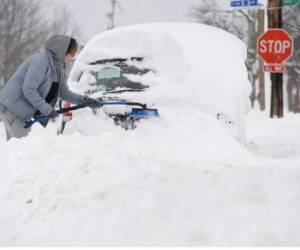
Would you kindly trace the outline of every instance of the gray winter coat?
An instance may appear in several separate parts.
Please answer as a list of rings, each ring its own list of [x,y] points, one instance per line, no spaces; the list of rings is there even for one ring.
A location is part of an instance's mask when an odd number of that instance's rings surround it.
[[[5,87],[0,90],[0,102],[12,112],[16,114],[18,118],[24,122],[30,120],[38,109],[42,115],[49,115],[52,110],[52,106],[45,101],[55,77],[59,82],[59,87],[58,96],[64,100],[72,103],[77,104],[83,101],[83,96],[74,93],[69,90],[65,80],[64,57],[69,45],[71,38],[66,36],[55,36],[46,42],[46,51],[35,54],[27,58],[19,67],[5,86]]]

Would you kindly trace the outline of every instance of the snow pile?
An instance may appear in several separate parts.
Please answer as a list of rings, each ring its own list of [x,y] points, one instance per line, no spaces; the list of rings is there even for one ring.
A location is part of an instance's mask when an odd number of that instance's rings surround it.
[[[135,131],[128,133],[123,132],[123,136],[103,131],[99,136],[84,136],[78,133],[58,137],[54,136],[55,128],[52,123],[48,131],[40,127],[35,127],[32,135],[27,138],[0,144],[1,165],[0,180],[0,245],[21,246],[103,246],[146,245],[175,246],[295,246],[300,244],[298,234],[300,223],[298,216],[300,207],[299,200],[300,181],[299,161],[300,157],[298,128],[300,124],[299,116],[291,115],[280,121],[269,121],[260,114],[252,114],[249,118],[249,140],[251,152],[263,156],[256,156],[240,150],[231,144],[223,145],[223,153],[230,149],[236,153],[230,159],[220,155],[220,150],[210,155],[202,155],[202,147],[194,158],[189,159],[187,152],[172,151],[174,141],[170,140],[170,151],[160,151],[165,141],[154,134]],[[183,142],[188,150],[190,142]],[[275,131],[279,138],[274,137]]]
[[[142,124],[141,129],[128,132],[115,128],[114,132],[103,129],[100,134],[84,135],[77,133],[56,137],[53,123],[47,131],[40,127],[35,127],[31,135],[23,140],[14,139],[7,143],[1,142],[0,151],[1,158],[0,211],[1,216],[0,235],[0,245],[90,245],[151,244],[151,242],[160,244],[195,243],[191,238],[195,228],[191,214],[195,216],[203,200],[196,197],[197,193],[203,184],[199,178],[212,167],[221,168],[223,161],[232,162],[232,158],[249,158],[248,152],[239,143],[229,137],[220,137],[220,148],[216,148],[214,139],[199,128],[199,134],[193,134],[197,131],[182,132],[183,136],[178,134],[182,125],[182,120],[173,128],[165,120],[161,125],[163,134],[157,133],[157,128],[151,122]],[[182,238],[180,237],[185,223],[190,227]],[[178,144],[177,136],[182,139],[181,144]],[[111,126],[108,122],[102,126]],[[157,231],[157,227],[164,232]],[[199,144],[199,135],[202,140]]]
[[[136,26],[111,31],[95,38],[87,45],[80,55],[72,73],[72,88],[82,92],[83,86],[75,81],[79,71],[90,61],[113,57],[145,56],[145,66],[155,70],[142,77],[142,82],[151,85],[150,91],[139,95],[125,94],[134,100],[150,103],[159,108],[161,118],[141,122],[136,130],[126,131],[119,128],[100,110],[98,115],[93,115],[89,109],[74,112],[74,119],[68,124],[64,135],[56,137],[56,124],[52,124],[45,130],[37,124],[30,135],[22,140],[14,139],[6,144],[2,130],[0,136],[0,245],[194,245],[243,244],[266,244],[275,242],[276,236],[282,235],[282,242],[296,241],[291,231],[284,232],[285,220],[271,232],[263,223],[272,223],[273,216],[278,216],[278,209],[272,206],[279,198],[272,196],[274,182],[268,179],[273,161],[267,162],[264,169],[265,173],[259,180],[261,168],[255,165],[262,160],[253,156],[246,148],[227,133],[223,125],[216,120],[216,111],[228,113],[233,116],[244,113],[236,110],[240,105],[242,111],[246,110],[248,84],[243,64],[245,49],[241,42],[225,32],[204,25],[184,24],[158,24]],[[190,25],[192,29],[184,33],[196,35],[189,48],[182,44],[186,38],[181,35]],[[223,57],[215,61],[208,59],[211,55],[205,51],[208,45],[214,45],[216,53],[213,57]],[[259,214],[261,203],[265,204],[263,215]],[[226,47],[225,52],[218,44],[220,39]],[[265,208],[273,212],[265,219]],[[257,231],[253,221],[257,222],[261,230]],[[280,178],[273,171],[275,180]],[[290,179],[290,174],[286,173],[286,180]],[[242,226],[250,230],[241,231]],[[209,37],[219,39],[210,41]],[[287,215],[294,215],[293,210]]]

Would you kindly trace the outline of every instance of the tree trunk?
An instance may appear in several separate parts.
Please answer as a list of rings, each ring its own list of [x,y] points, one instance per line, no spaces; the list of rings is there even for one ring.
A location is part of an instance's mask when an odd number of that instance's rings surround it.
[[[258,89],[259,91],[257,97],[261,112],[265,110],[265,82],[264,63],[263,61],[260,57],[259,60],[259,84]],[[265,10],[259,10],[258,13],[258,36],[262,35],[265,31],[265,27],[264,23],[265,19]]]
[[[283,117],[283,74],[281,73],[271,73],[271,80],[272,84],[271,93],[271,111],[270,116],[272,119],[275,114],[279,118]],[[282,28],[282,6],[283,0],[269,0],[268,5],[269,8],[268,13],[268,24],[269,28]]]

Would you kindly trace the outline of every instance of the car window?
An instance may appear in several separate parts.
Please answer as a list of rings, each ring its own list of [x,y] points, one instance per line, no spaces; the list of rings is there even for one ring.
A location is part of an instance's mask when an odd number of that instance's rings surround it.
[[[99,80],[115,78],[120,78],[121,76],[121,69],[117,67],[107,67],[100,69],[98,72],[97,79]]]
[[[142,75],[150,71],[145,69],[140,69],[134,66],[129,65],[125,64],[117,64],[119,65],[114,65],[105,67],[100,69],[100,70],[94,72],[90,72],[93,74],[96,79],[96,83],[92,84],[95,86],[101,91],[112,91],[118,88],[124,88],[140,90],[147,88],[148,88],[148,86],[141,83],[142,82],[137,82],[129,80],[126,76],[128,74],[138,75]]]

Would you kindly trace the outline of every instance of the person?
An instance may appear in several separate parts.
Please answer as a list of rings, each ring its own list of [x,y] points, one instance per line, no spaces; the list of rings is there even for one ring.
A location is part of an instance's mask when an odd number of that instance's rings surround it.
[[[26,129],[24,127],[25,123],[35,116],[44,115],[54,119],[59,114],[55,111],[54,107],[59,97],[63,100],[70,102],[74,104],[79,104],[88,101],[93,107],[97,107],[97,100],[81,95],[75,93],[70,91],[66,83],[65,74],[65,64],[73,60],[78,49],[78,43],[74,38],[63,35],[55,35],[46,41],[45,50],[28,57],[19,67],[6,84],[0,91],[0,119],[4,123],[6,134],[6,139],[9,140],[14,137],[19,138],[27,136],[30,132],[30,128]],[[45,128],[48,122],[42,124]]]

